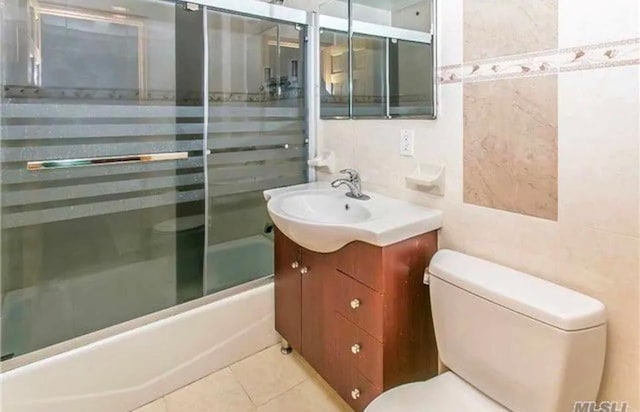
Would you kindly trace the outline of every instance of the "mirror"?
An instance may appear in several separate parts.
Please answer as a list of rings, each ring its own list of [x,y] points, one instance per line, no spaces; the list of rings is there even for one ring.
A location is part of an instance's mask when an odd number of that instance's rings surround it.
[[[386,38],[359,34],[354,33],[352,45],[353,63],[353,102],[352,117],[386,117],[387,103],[387,95]]]
[[[352,0],[352,20],[383,25],[397,28],[425,32],[432,32],[432,23],[431,19],[432,9],[432,0]]]
[[[389,39],[389,87],[390,91],[389,112],[389,117],[420,116],[428,116],[435,117],[435,101],[434,97],[435,83],[433,72],[434,68],[433,55],[433,48],[420,43],[401,40]]]
[[[434,0],[348,0],[350,19],[346,19],[328,6],[335,3],[343,5],[343,1],[323,3],[332,14],[325,14],[321,6],[319,20],[321,29],[320,74],[321,93],[320,100],[320,113],[322,118],[384,118],[417,117],[431,119],[436,118],[436,83],[434,49],[435,45]]]
[[[320,4],[318,5],[317,9],[320,14],[335,17],[346,19],[348,18],[348,4],[349,0],[319,0]],[[313,1],[305,0],[297,0],[309,4],[315,3]]]
[[[322,29],[320,35],[320,111],[321,117],[330,118],[349,118],[349,73],[348,50],[348,33],[334,30]]]

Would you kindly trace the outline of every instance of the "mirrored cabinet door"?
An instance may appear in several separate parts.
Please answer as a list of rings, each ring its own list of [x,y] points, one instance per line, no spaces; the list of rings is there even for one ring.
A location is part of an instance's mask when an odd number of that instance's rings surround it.
[[[353,102],[352,117],[385,117],[387,110],[387,70],[386,59],[387,55],[386,48],[387,38],[354,34],[352,46],[353,60]]]
[[[435,45],[435,13],[434,0],[347,0],[338,2],[340,6],[348,5],[347,18],[343,18],[344,8],[320,8],[320,113],[322,118],[344,119],[349,118],[386,118],[417,117],[432,119],[436,117],[436,84],[434,51]]]
[[[433,70],[433,47],[429,44],[393,39],[389,39],[389,92],[390,96],[389,103],[389,116],[393,117],[416,116],[434,117],[435,113],[435,99],[434,95],[435,81]]]
[[[344,32],[326,29],[321,29],[320,36],[320,56],[319,60],[320,80],[319,95],[320,93],[320,113],[322,118],[348,118],[350,114],[349,111],[349,72],[348,49],[348,33]]]

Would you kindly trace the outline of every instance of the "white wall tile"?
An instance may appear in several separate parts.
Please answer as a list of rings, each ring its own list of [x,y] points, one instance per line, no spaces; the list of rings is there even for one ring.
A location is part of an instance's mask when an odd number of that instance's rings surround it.
[[[640,2],[636,0],[560,0],[559,5],[559,47],[564,48],[582,45],[608,42],[639,37],[640,33]]]
[[[640,66],[625,66],[627,67],[564,73],[559,76],[559,221],[573,226],[581,225],[632,236],[639,236],[640,182],[639,160],[640,140]]]
[[[437,20],[439,39],[438,37],[439,47],[439,60],[438,65],[443,66],[459,64],[463,62],[463,0],[439,0],[437,4],[438,10],[438,22]]]

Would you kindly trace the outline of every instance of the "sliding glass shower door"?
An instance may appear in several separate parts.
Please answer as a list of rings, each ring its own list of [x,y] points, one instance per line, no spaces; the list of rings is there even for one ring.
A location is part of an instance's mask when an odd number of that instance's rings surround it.
[[[273,274],[272,230],[262,193],[265,189],[307,182],[307,111],[305,102],[306,26],[264,18],[251,18],[188,3],[151,0],[6,0],[0,8],[1,77],[0,134],[0,354],[4,361]],[[23,364],[60,350],[55,349],[13,364]]]
[[[202,37],[187,30],[195,21],[202,22],[202,11],[194,13],[172,2],[134,0],[70,0],[45,2],[36,0],[5,0],[2,19],[2,57],[1,194],[1,276],[2,360],[9,359],[202,296],[202,277],[205,224],[205,200],[203,142],[203,92],[188,81],[196,72],[203,76]],[[192,50],[178,55],[177,50]]]
[[[207,16],[208,38],[208,89],[209,101],[208,148],[211,152],[208,161],[208,208],[209,212],[207,273],[205,277],[206,292],[217,291],[268,275],[273,274],[273,244],[270,224],[262,192],[266,189],[307,182],[307,132],[305,94],[305,75],[306,26],[263,19],[251,18],[209,10]]]

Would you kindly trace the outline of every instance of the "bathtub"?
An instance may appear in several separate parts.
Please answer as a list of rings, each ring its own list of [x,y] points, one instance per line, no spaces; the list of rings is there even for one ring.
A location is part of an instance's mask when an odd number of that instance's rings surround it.
[[[223,290],[236,285],[245,283],[254,279],[264,277],[273,274],[274,260],[273,241],[262,234],[209,246],[208,250],[207,275],[204,286],[208,294]]]
[[[205,283],[207,290],[216,290],[234,283],[242,284],[181,305],[176,306],[44,349],[28,356],[37,356],[43,359],[3,372],[0,376],[0,409],[10,412],[121,412],[129,411],[276,343],[279,337],[274,330],[274,304],[272,275],[251,281],[234,275],[231,265],[221,258],[250,252],[258,259],[272,259],[272,250],[266,238],[255,237],[213,246],[208,251],[209,258],[218,256],[215,265],[209,268]]]

